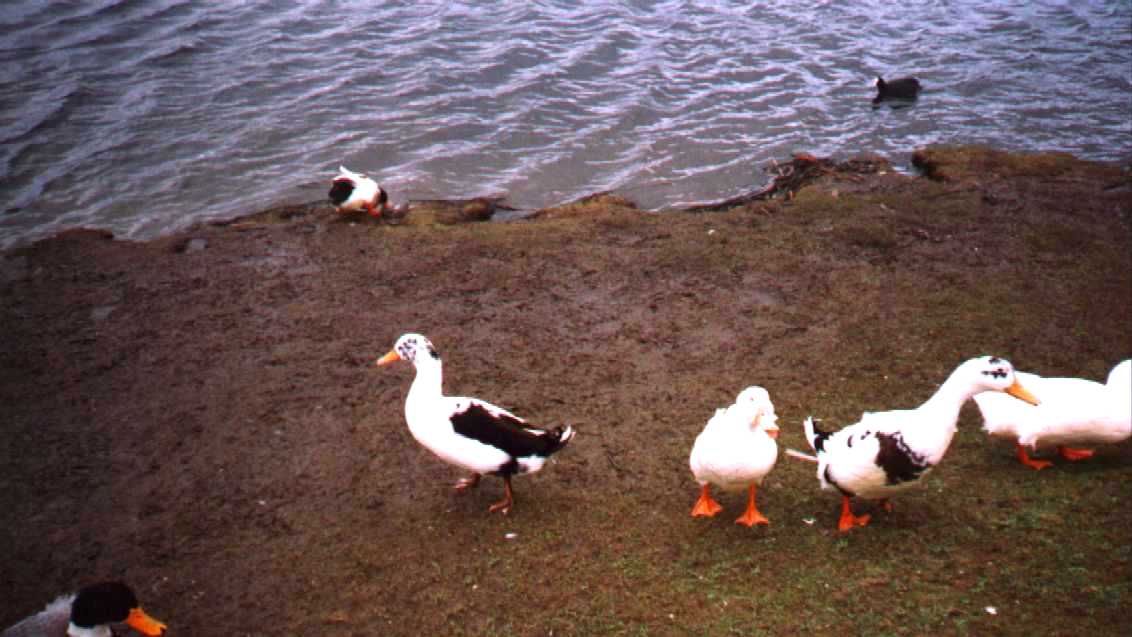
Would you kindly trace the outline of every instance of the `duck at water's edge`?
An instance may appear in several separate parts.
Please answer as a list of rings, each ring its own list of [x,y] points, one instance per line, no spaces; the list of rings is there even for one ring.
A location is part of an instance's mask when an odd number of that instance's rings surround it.
[[[331,188],[328,194],[329,199],[339,213],[357,212],[365,209],[372,217],[379,217],[384,213],[393,210],[386,192],[374,180],[363,174],[353,172],[340,165],[338,175],[333,179]]]

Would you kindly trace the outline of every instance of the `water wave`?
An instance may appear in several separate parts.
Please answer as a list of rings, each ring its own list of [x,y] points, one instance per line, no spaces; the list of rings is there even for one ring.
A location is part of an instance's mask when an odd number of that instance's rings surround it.
[[[905,163],[912,148],[931,143],[988,143],[1015,150],[1065,150],[1093,160],[1125,160],[1132,154],[1132,4],[1005,1],[992,6],[964,0],[894,6],[880,2],[753,5],[732,0],[700,5],[683,2],[379,2],[345,6],[321,0],[208,4],[179,0],[43,3],[38,0],[7,0],[0,13],[0,248],[75,225],[95,225],[136,239],[283,201],[318,199],[339,163],[377,175],[396,200],[502,194],[524,209],[552,205],[598,190],[618,190],[652,209],[725,197],[765,183],[764,165],[798,151],[842,155],[873,151]],[[871,108],[874,78],[918,74],[926,90],[912,109]]]

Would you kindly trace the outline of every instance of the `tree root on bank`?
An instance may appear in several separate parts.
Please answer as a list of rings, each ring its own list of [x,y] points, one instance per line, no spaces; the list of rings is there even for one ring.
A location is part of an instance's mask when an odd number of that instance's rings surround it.
[[[694,213],[707,212],[720,212],[758,201],[765,201],[779,196],[789,201],[800,190],[823,176],[835,174],[847,179],[857,179],[854,175],[876,173],[890,168],[885,160],[871,157],[854,158],[839,163],[829,158],[818,158],[807,153],[799,153],[794,155],[789,163],[781,164],[774,159],[767,171],[776,174],[771,182],[761,189],[717,202],[684,207],[681,211]]]

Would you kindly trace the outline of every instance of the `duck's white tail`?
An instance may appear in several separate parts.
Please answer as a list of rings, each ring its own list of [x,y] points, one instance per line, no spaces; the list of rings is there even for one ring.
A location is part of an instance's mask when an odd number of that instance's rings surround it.
[[[570,425],[566,425],[553,429],[551,433],[556,436],[557,440],[554,450],[555,451],[562,448],[574,438],[577,432]]]
[[[345,167],[340,165],[339,168],[339,177],[344,177],[354,179],[364,178],[364,175],[357,173],[351,171]]]
[[[811,416],[804,421],[804,430],[806,439],[812,450],[819,453],[823,451],[823,442],[831,435],[827,432],[824,432],[817,428],[814,418]]]

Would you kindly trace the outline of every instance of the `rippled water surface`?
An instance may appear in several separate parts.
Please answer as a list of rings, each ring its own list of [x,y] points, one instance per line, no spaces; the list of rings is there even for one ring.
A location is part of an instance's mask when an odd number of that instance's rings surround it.
[[[523,209],[556,204],[599,190],[616,190],[651,208],[718,199],[765,184],[764,165],[798,151],[840,156],[875,151],[905,165],[913,148],[931,143],[988,143],[1015,150],[1065,150],[1087,159],[1124,160],[1132,154],[1132,2],[1056,2],[1049,0],[806,3],[692,2],[321,2],[72,1],[4,0],[0,10],[0,248],[79,224],[106,227],[125,237],[150,237],[198,221],[284,202],[322,198],[339,163],[376,175],[395,200],[501,194]],[[871,107],[874,76],[918,75],[926,90],[911,108]]]

